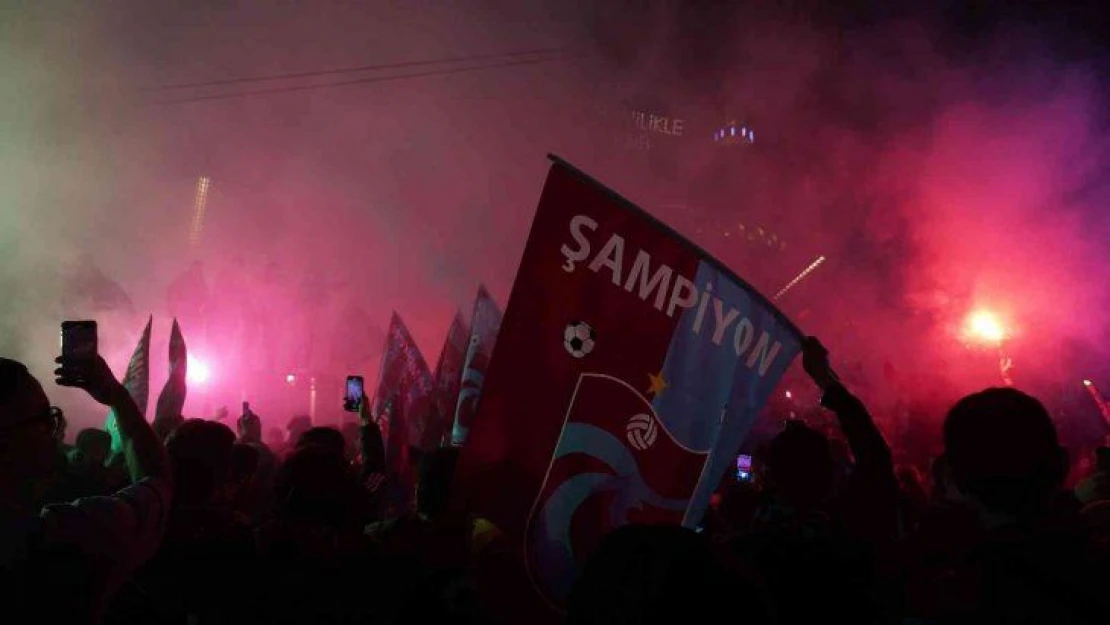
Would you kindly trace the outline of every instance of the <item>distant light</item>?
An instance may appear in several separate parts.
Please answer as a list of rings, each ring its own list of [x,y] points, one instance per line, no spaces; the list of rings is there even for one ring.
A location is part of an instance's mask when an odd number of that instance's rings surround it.
[[[787,399],[791,399],[792,398],[792,394],[789,390],[785,392],[785,396]]]
[[[1004,340],[1007,334],[1006,329],[998,317],[990,311],[979,309],[971,312],[965,320],[965,333],[968,338],[979,342],[998,343]]]
[[[202,385],[207,383],[210,379],[211,375],[211,371],[208,365],[203,361],[189,355],[187,363],[187,371],[186,375],[187,383],[195,385]]]
[[[712,134],[714,142],[721,146],[730,147],[745,144],[750,144],[754,142],[754,131],[744,123],[734,120],[730,120]]]
[[[290,385],[295,384],[296,380],[296,376],[293,374],[286,374],[285,379],[286,383]]]
[[[1085,379],[1082,381],[1084,385],[1085,386],[1089,387],[1092,386],[1092,381],[1088,379]]]

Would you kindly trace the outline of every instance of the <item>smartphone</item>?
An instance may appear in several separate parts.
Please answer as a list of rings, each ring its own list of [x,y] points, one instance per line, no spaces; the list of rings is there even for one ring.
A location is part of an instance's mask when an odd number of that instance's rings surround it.
[[[95,358],[98,353],[98,337],[96,321],[86,320],[82,321],[66,321],[61,324],[61,355],[67,359],[88,359]]]
[[[348,412],[359,412],[362,400],[364,393],[364,380],[362,376],[348,376],[346,379],[346,390],[344,400],[344,410]]]
[[[736,464],[736,475],[738,480],[744,482],[749,482],[753,480],[752,471],[752,459],[751,455],[741,454],[737,457]]]

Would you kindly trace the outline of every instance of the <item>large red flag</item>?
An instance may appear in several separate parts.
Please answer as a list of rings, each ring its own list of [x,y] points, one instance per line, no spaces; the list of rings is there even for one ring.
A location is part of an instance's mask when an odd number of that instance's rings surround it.
[[[138,407],[140,414],[145,416],[149,399],[149,387],[150,367],[149,358],[152,324],[152,315],[146,325],[130,359],[127,370],[123,378],[122,383]],[[116,416],[114,410],[110,409],[106,419],[105,429],[111,434],[113,451],[117,452],[122,449],[116,422]]]
[[[548,176],[506,310],[469,438],[462,449],[455,486],[460,504],[497,525],[511,540],[526,576],[506,580],[505,601],[512,604],[515,619],[540,619],[560,613],[581,565],[608,532],[629,522],[697,525],[713,491],[728,470],[757,413],[800,348],[801,333],[762,296],[716,260],[626,200],[559,160]]]

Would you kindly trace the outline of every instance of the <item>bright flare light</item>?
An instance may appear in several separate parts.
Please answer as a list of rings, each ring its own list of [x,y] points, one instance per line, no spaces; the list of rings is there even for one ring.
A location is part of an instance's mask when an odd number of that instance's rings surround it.
[[[210,369],[206,363],[191,356],[188,356],[187,381],[190,384],[202,385],[208,382],[211,376]]]
[[[296,381],[296,376],[293,374],[287,374],[285,378],[286,383],[290,385],[294,384]]]
[[[1082,382],[1084,386],[1090,387],[1092,384],[1091,380],[1087,379],[1084,379]]]
[[[984,310],[977,310],[969,314],[965,321],[965,334],[969,339],[984,343],[999,343],[1006,338],[1006,330],[1002,323],[994,313]]]

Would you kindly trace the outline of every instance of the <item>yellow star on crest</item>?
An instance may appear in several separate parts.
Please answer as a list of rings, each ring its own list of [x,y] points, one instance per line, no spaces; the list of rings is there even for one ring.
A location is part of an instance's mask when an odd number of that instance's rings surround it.
[[[646,392],[650,394],[654,397],[658,397],[668,386],[668,384],[664,378],[661,370],[658,374],[648,374],[650,385]]]

